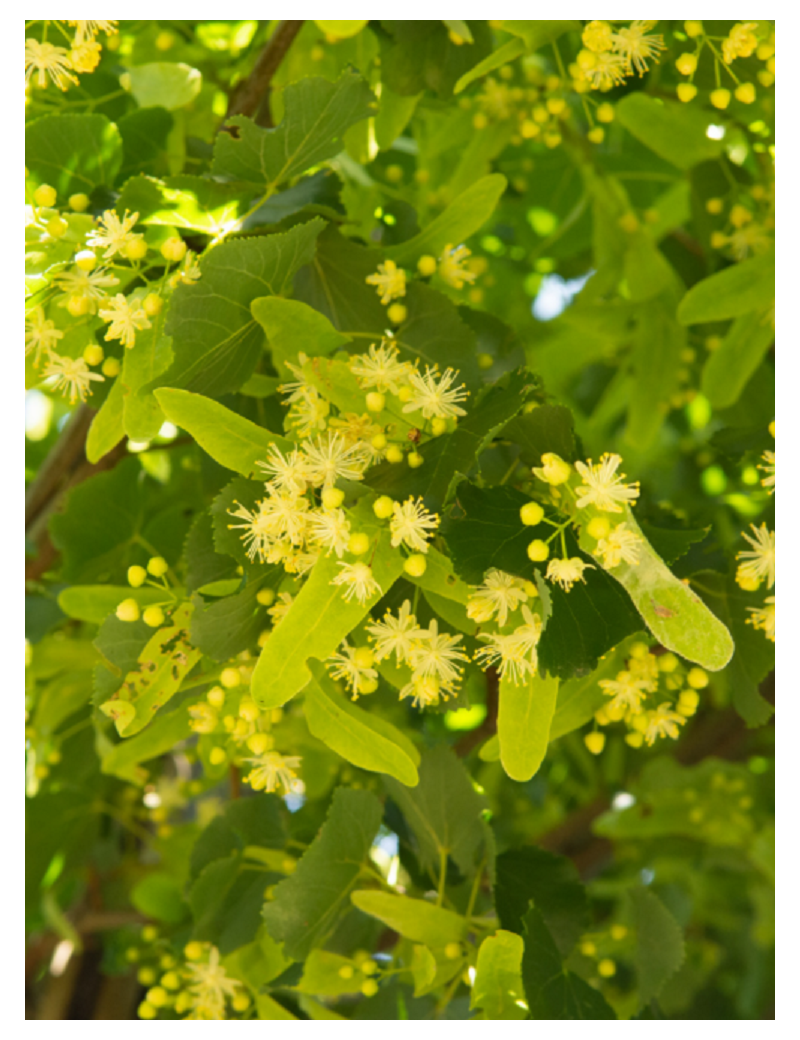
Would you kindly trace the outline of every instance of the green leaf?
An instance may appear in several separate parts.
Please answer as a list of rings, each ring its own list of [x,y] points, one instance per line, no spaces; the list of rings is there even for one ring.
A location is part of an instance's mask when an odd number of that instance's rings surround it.
[[[759,694],[759,685],[775,667],[775,644],[768,640],[763,631],[756,630],[746,621],[750,617],[749,609],[763,606],[764,592],[745,592],[736,583],[734,573],[727,576],[705,570],[694,576],[692,582],[702,597],[727,624],[733,636],[735,648],[734,654],[724,674],[730,685],[733,706],[749,727],[762,726],[768,721],[776,709]]]
[[[117,378],[104,402],[93,418],[86,440],[86,456],[88,461],[93,464],[97,462],[117,445],[125,436],[123,421],[125,389],[121,379]]]
[[[202,85],[202,76],[200,71],[182,63],[172,62],[155,62],[130,67],[120,80],[124,86],[133,96],[141,109],[157,105],[171,111],[183,107],[191,102],[200,92]]]
[[[722,140],[713,139],[706,135],[710,116],[707,111],[697,106],[684,104],[680,102],[653,98],[639,91],[626,94],[616,107],[617,120],[635,137],[659,156],[683,170],[720,155],[724,147]]]
[[[362,604],[354,597],[348,602],[344,601],[342,587],[331,583],[340,572],[339,561],[334,557],[321,557],[314,566],[308,578],[285,616],[274,630],[260,656],[253,675],[251,689],[253,697],[262,709],[281,706],[307,685],[312,676],[307,664],[311,657],[323,660],[335,652],[341,642],[369,612],[370,603]],[[354,514],[358,522],[358,529],[377,541],[372,562],[373,574],[384,595],[403,571],[403,557],[399,551],[391,548],[389,529],[376,521],[368,502],[358,507]]]
[[[91,194],[98,185],[112,186],[121,167],[123,155],[122,139],[118,130],[105,116],[97,114],[45,115],[26,125],[25,142],[25,162],[30,178],[37,183],[46,183],[54,187],[63,201],[73,193]]]
[[[537,674],[528,678],[527,682],[519,687],[506,678],[500,681],[499,705],[497,726],[500,745],[500,760],[508,776],[519,782],[526,782],[534,776],[543,762],[548,747],[550,727],[555,708],[559,685],[559,678],[547,678]]]
[[[462,941],[468,924],[463,917],[451,911],[420,899],[372,890],[360,890],[351,893],[351,901],[358,909],[380,920],[390,928],[415,943],[423,943],[432,947],[443,947],[449,943]]]
[[[521,973],[521,963],[524,947],[521,936],[508,931],[498,930],[495,935],[485,938],[479,948],[470,1000],[470,1010],[481,1009],[486,1020],[509,1019],[519,1020],[526,1017],[526,1010],[518,1005],[524,994]]]
[[[285,858],[286,837],[281,818],[282,803],[277,795],[264,794],[256,798],[245,798],[227,803],[219,814],[214,817],[197,839],[192,850],[190,864],[190,876],[193,880],[212,862],[235,853],[246,853],[252,859],[254,851],[274,850]]]
[[[454,87],[454,93],[459,94],[474,81],[514,60],[526,51],[525,44],[519,37],[506,42],[476,65],[468,72],[461,76]]]
[[[119,120],[117,124],[123,143],[123,163],[120,172],[120,181],[126,180],[134,175],[146,173],[157,173],[166,170],[168,139],[174,124],[174,119],[165,108],[156,106],[133,111]],[[136,206],[128,206],[130,212],[137,212]]]
[[[488,389],[460,422],[453,433],[439,437],[417,449],[425,461],[417,470],[406,465],[383,464],[370,473],[368,482],[372,487],[397,499],[404,499],[409,496],[422,496],[428,509],[438,509],[450,499],[461,477],[469,473],[481,453],[525,405],[533,389],[532,385],[523,383],[520,370],[509,374]],[[477,583],[466,574],[460,571],[465,580]]]
[[[417,770],[419,754],[406,736],[375,712],[364,711],[340,694],[321,662],[310,660],[309,667],[314,679],[305,687],[304,712],[310,732],[343,758],[362,769],[389,774],[407,786],[414,787],[419,781]]]
[[[538,647],[540,670],[564,679],[594,669],[599,658],[629,634],[641,629],[641,621],[628,598],[613,579],[599,569],[585,572],[585,584],[576,584],[568,594],[556,585],[546,585],[552,604],[552,613],[547,622]],[[526,494],[506,487],[481,488],[468,484],[460,484],[451,522],[445,532],[456,572],[469,584],[478,585],[491,566],[532,581],[537,573],[526,552],[529,542],[551,530],[546,524],[541,525],[542,533],[521,523],[519,510],[529,499]],[[567,548],[571,553],[575,543],[567,532]]]
[[[160,314],[154,319],[151,328],[137,332],[135,350],[126,350],[123,360],[123,369],[118,381],[125,386],[123,421],[127,436],[135,440],[148,440],[156,436],[164,421],[164,415],[152,393],[143,389],[168,368],[173,358],[171,339],[163,334],[163,318]]]
[[[683,298],[677,312],[678,320],[685,325],[726,320],[747,315],[753,311],[762,312],[771,306],[775,297],[775,252],[771,250],[767,254],[751,258],[731,265],[694,285]]]
[[[333,929],[339,917],[349,907],[348,898],[360,875],[362,864],[368,853],[382,817],[381,805],[372,793],[362,790],[338,788],[334,794],[326,822],[299,861],[293,874],[277,885],[274,900],[265,905],[263,913],[270,935],[284,944],[285,954],[295,960],[304,959],[314,947],[321,945]]]
[[[652,299],[675,283],[675,272],[666,258],[648,233],[640,230],[631,236],[623,261],[623,269],[630,299],[637,302]]]
[[[634,566],[622,560],[610,573],[625,588],[653,635],[667,648],[711,671],[719,671],[730,661],[734,651],[734,644],[728,629],[705,605],[695,593],[669,570],[644,537],[630,509],[625,507],[625,519],[629,529],[642,537],[638,563]],[[581,549],[590,553],[595,541],[582,531],[580,539]]]
[[[403,814],[416,839],[421,865],[438,877],[444,860],[450,856],[463,874],[470,875],[476,870],[478,855],[485,840],[482,815],[486,803],[475,791],[465,767],[449,748],[441,745],[424,752],[419,769],[419,784],[413,788],[404,787],[394,779],[384,778],[386,789]]]
[[[485,21],[469,20],[465,23],[474,39],[471,45],[454,44],[442,22],[431,20],[381,20],[381,27],[381,72],[383,83],[399,95],[416,95],[428,88],[444,98],[450,95],[456,83],[475,63],[485,57],[491,49],[491,33]]]
[[[178,175],[161,180],[141,175],[132,178],[125,183],[117,203],[117,210],[121,215],[126,209],[139,214],[139,223],[201,232],[214,237],[222,235],[237,227],[241,216],[246,210],[252,191],[239,184],[221,183],[190,175]]]
[[[403,131],[410,121],[423,94],[404,96],[396,94],[383,83],[380,98],[380,108],[374,119],[374,127],[375,139],[380,149],[385,150],[390,148]]]
[[[176,386],[218,397],[241,386],[251,374],[260,356],[264,341],[263,330],[251,315],[250,306],[254,299],[268,294],[285,295],[290,291],[295,272],[313,258],[314,243],[325,222],[316,218],[285,233],[223,242],[204,255],[200,262],[201,276],[196,284],[177,286],[169,310],[166,332],[173,337],[174,362],[168,372],[157,381],[158,386]]]
[[[117,606],[125,599],[132,598],[143,608],[154,603],[164,602],[164,591],[150,587],[143,587],[134,589],[129,586],[99,585],[75,585],[63,589],[58,596],[58,605],[67,616],[96,624],[102,623],[109,614],[116,610]]]
[[[664,984],[683,964],[685,955],[682,931],[672,915],[657,896],[652,891],[638,886],[628,893],[633,905],[633,914],[636,931],[636,966],[640,1005],[646,1005],[661,992]]]
[[[649,304],[640,317],[637,332],[637,340],[632,359],[636,379],[631,390],[625,439],[641,450],[652,444],[663,424],[668,408],[669,399],[678,388],[678,373],[681,355],[687,344],[685,332],[675,319],[670,296]]]
[[[504,430],[504,435],[521,447],[520,459],[530,465],[540,466],[543,453],[554,453],[571,462],[576,457],[572,413],[567,407],[552,405],[540,405],[511,420]]]
[[[172,925],[180,923],[187,915],[187,907],[183,900],[180,885],[173,875],[165,871],[156,871],[147,875],[134,885],[130,893],[130,901],[136,909],[147,917]]]
[[[366,284],[366,277],[375,273],[383,255],[375,250],[366,248],[343,237],[332,224],[318,238],[314,262],[297,273],[294,296],[328,318],[337,330],[349,338],[356,332],[382,335],[386,322],[386,314],[373,287]]]
[[[422,284],[412,282],[403,301],[407,308],[407,316],[400,329],[396,332],[394,342],[400,348],[400,357],[413,363],[420,360],[427,364],[439,366],[442,371],[451,366],[459,372],[458,382],[464,382],[471,392],[483,387],[483,382],[476,358],[476,338],[472,329],[464,322],[457,309],[446,296]],[[414,412],[408,418],[413,421]]]
[[[280,125],[275,129],[263,130],[245,116],[234,116],[226,124],[237,128],[239,135],[217,134],[212,171],[215,176],[230,177],[263,186],[265,193],[274,190],[279,184],[336,155],[343,147],[342,136],[348,128],[373,114],[374,97],[364,81],[357,73],[348,70],[334,83],[319,77],[305,78],[284,88],[283,98],[285,115]]]
[[[752,312],[735,320],[726,334],[719,348],[707,358],[702,374],[701,389],[715,409],[727,408],[736,403],[775,338],[775,331],[769,312]]]
[[[523,39],[529,51],[537,50],[549,43],[553,42],[567,31],[580,32],[582,28],[581,22],[572,20],[533,20],[529,21],[503,20],[502,29]]]
[[[252,315],[264,329],[275,369],[285,375],[287,371],[283,366],[287,360],[296,364],[300,344],[305,354],[310,357],[329,355],[349,341],[347,337],[337,332],[325,316],[302,302],[275,296],[256,298],[251,305]]]
[[[404,242],[386,249],[386,254],[400,266],[414,266],[420,256],[428,254],[438,257],[447,246],[453,247],[462,243],[491,217],[507,185],[506,178],[499,174],[490,174],[475,182],[455,199],[416,236]]]
[[[336,997],[346,994],[359,993],[365,977],[354,964],[351,958],[332,952],[321,950],[312,950],[304,964],[303,975],[296,988],[298,992],[329,997]],[[342,967],[351,969],[344,978],[339,972]]]
[[[528,846],[503,852],[496,859],[495,897],[498,916],[503,928],[520,935],[524,934],[524,918],[531,904],[539,911],[562,957],[566,958],[588,926],[589,911],[586,893],[574,864],[567,858],[534,846]]]
[[[155,395],[167,419],[191,434],[203,450],[222,466],[246,476],[258,474],[257,462],[266,460],[269,447],[275,444],[283,453],[294,447],[286,438],[272,433],[211,399],[188,391],[164,387],[155,391]]]
[[[189,725],[189,717],[185,706],[174,711],[158,715],[153,721],[150,726],[134,737],[122,741],[101,757],[101,768],[103,773],[116,776],[137,784],[144,784],[147,778],[147,772],[139,767],[141,763],[151,760],[169,752],[181,741],[191,736],[192,731]]]
[[[101,577],[123,578],[130,557],[122,550],[130,548],[142,525],[142,493],[138,478],[141,466],[136,458],[127,458],[109,472],[100,473],[73,488],[69,493],[64,511],[53,516],[50,522],[50,530],[54,544],[62,553],[62,577],[68,582],[89,583]]]
[[[212,517],[208,512],[204,511],[197,515],[187,536],[183,554],[186,565],[186,587],[189,592],[196,591],[211,583],[236,578],[235,565],[229,556],[217,553],[214,546]]]
[[[584,1020],[615,1019],[616,1015],[599,991],[592,988],[581,978],[573,973],[564,970],[559,952],[539,910],[531,909],[524,918],[525,936],[525,947],[522,959],[522,976],[531,1018],[535,1020]]]
[[[268,623],[266,608],[258,604],[256,597],[260,589],[266,586],[277,587],[283,576],[283,568],[273,567],[265,580],[251,581],[243,590],[205,606],[200,596],[195,594],[192,601],[194,606],[190,629],[192,643],[204,654],[218,661],[225,661],[243,651],[252,649],[256,646],[259,633],[266,628]]]

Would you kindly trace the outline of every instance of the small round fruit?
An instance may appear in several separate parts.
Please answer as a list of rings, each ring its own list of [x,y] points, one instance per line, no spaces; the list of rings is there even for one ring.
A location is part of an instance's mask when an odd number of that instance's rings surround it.
[[[83,359],[86,361],[87,365],[94,366],[101,364],[104,359],[104,353],[103,348],[96,344],[90,344],[83,350]]]
[[[84,212],[88,207],[90,203],[90,200],[88,196],[82,193],[77,193],[70,196],[68,202],[71,209],[76,212]]]
[[[697,88],[694,84],[688,83],[679,83],[676,89],[677,95],[681,102],[687,103],[693,100],[697,94]]]
[[[362,532],[356,532],[351,535],[348,544],[348,551],[354,555],[363,555],[369,551],[370,545],[370,540],[368,535]]]
[[[331,510],[339,508],[344,501],[345,495],[341,489],[333,487],[328,487],[323,490],[321,498],[324,507]]]
[[[388,519],[393,515],[395,502],[388,496],[385,495],[378,498],[373,505],[373,511],[376,517],[380,519]]]
[[[432,419],[431,426],[431,430],[432,436],[437,437],[445,433],[447,429],[447,423],[445,419],[440,417],[436,417]]]
[[[167,572],[169,568],[166,560],[162,557],[153,557],[148,561],[147,568],[148,572],[154,577],[158,578],[164,576]]]
[[[362,994],[367,997],[371,997],[377,994],[379,987],[377,981],[371,978],[367,978],[364,982],[361,987]]]
[[[731,92],[724,88],[718,88],[711,92],[709,96],[709,99],[713,107],[722,110],[727,109],[730,103],[731,97]]]
[[[408,454],[408,465],[414,469],[421,467],[424,462],[423,455],[415,451]]]
[[[184,258],[187,248],[185,242],[180,238],[176,236],[170,236],[162,245],[160,250],[163,257],[170,262],[180,262]]]
[[[371,446],[377,451],[382,451],[386,448],[388,441],[384,433],[378,433],[371,438]]]
[[[587,734],[584,738],[584,743],[591,754],[596,755],[601,754],[605,746],[606,738],[603,733],[595,731]]]
[[[124,256],[131,261],[137,261],[141,260],[146,256],[148,249],[147,243],[140,237],[136,237],[129,242],[122,250]]]
[[[412,554],[404,561],[404,571],[412,577],[421,577],[425,572],[427,568],[427,562],[424,555],[420,554]]]
[[[104,362],[101,370],[104,375],[109,378],[114,378],[119,375],[121,368],[121,363],[117,358],[109,357]]]
[[[405,321],[408,315],[408,310],[405,305],[395,302],[388,307],[387,312],[387,316],[392,324],[399,325]]]
[[[428,277],[433,275],[437,268],[437,261],[433,256],[427,255],[423,255],[418,259],[417,267],[420,274],[424,277]]]
[[[527,553],[530,560],[534,562],[542,562],[548,558],[550,553],[549,546],[543,540],[537,539],[528,544]]]
[[[747,104],[752,104],[756,98],[756,90],[754,84],[750,83],[744,83],[737,86],[734,92],[736,99],[742,103]]]
[[[690,53],[683,53],[678,58],[675,63],[679,73],[683,75],[688,76],[695,72],[697,65],[697,55]]]
[[[34,192],[33,196],[35,203],[39,206],[49,208],[55,205],[57,198],[57,194],[56,189],[51,186],[46,184],[41,184]]]
[[[226,695],[224,689],[219,686],[214,686],[206,695],[206,699],[210,705],[216,709],[221,709],[225,703]]]
[[[404,457],[402,450],[397,445],[391,445],[386,449],[385,456],[386,461],[392,464],[396,464],[402,462]]]
[[[520,517],[523,524],[527,526],[534,526],[540,523],[544,516],[544,510],[538,502],[530,501],[521,507],[520,512]]]
[[[163,609],[158,606],[149,606],[143,611],[142,619],[148,627],[157,628],[163,624],[165,617]]]
[[[374,391],[366,394],[366,406],[368,411],[375,413],[379,413],[385,408],[385,394]]]
[[[709,678],[706,672],[702,668],[694,667],[688,672],[687,679],[689,686],[696,690],[704,689],[709,683]]]
[[[233,688],[241,684],[241,674],[238,668],[231,667],[223,669],[220,675],[220,682],[223,687],[228,688]]]
[[[121,602],[116,609],[116,615],[119,620],[126,622],[134,622],[140,619],[140,609],[138,604],[135,599],[130,598]]]
[[[150,293],[143,299],[143,308],[147,317],[153,317],[159,314],[163,308],[163,300],[161,296],[156,293]]]
[[[127,576],[128,584],[132,587],[137,588],[143,585],[147,577],[146,569],[138,565],[134,565],[128,568]]]

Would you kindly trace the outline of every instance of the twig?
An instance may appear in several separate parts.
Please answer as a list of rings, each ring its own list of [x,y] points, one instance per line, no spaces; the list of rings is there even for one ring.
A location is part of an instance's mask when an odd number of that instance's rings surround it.
[[[42,465],[37,475],[26,492],[25,501],[25,516],[26,532],[30,528],[40,513],[55,496],[83,455],[87,433],[95,412],[83,403],[70,417],[63,430],[60,437]]]
[[[273,77],[288,50],[304,23],[302,20],[286,20],[280,22],[262,51],[251,74],[235,88],[229,103],[227,118],[239,114],[251,117],[255,116],[259,126],[268,127],[273,125],[269,107],[270,84]]]

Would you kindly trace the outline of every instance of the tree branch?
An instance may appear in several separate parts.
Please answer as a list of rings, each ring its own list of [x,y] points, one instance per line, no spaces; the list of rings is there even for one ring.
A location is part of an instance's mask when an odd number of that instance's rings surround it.
[[[257,124],[264,127],[273,126],[269,106],[269,98],[271,81],[285,55],[304,23],[303,20],[286,20],[280,22],[262,51],[253,70],[246,80],[237,85],[231,97],[226,118],[239,114],[254,118]]]

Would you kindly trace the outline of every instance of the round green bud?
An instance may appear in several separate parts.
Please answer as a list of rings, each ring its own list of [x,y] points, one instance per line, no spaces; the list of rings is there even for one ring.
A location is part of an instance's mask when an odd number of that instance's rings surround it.
[[[371,442],[370,442],[373,448],[378,451],[382,451],[386,447],[388,442],[384,433],[378,433],[372,437]]]
[[[56,189],[51,186],[46,184],[41,184],[34,192],[33,197],[36,205],[49,208],[55,205],[57,198],[57,194]]]
[[[47,231],[52,238],[61,238],[67,231],[69,227],[68,223],[59,216],[55,215],[46,224]]]
[[[146,1001],[154,1007],[157,1008],[165,1006],[169,1001],[169,995],[165,989],[161,986],[156,986],[149,989],[146,994]]]
[[[258,603],[263,606],[269,607],[275,602],[276,594],[274,590],[270,588],[259,590],[256,598]]]
[[[156,980],[157,976],[155,970],[151,967],[141,967],[137,973],[137,980],[144,986],[150,987]]]
[[[234,1011],[242,1012],[248,1009],[251,1003],[250,998],[246,993],[240,992],[234,996],[231,1003]]]
[[[406,306],[398,302],[394,302],[387,309],[387,316],[392,324],[399,325],[405,321],[408,315],[408,311]]]
[[[339,977],[345,980],[353,979],[354,973],[354,968],[350,965],[343,965],[338,971]]]
[[[103,348],[96,344],[90,344],[83,350],[83,358],[87,365],[94,366],[101,364],[104,359],[104,353]]]
[[[340,507],[344,501],[345,495],[344,491],[335,487],[327,487],[322,491],[321,500],[324,508],[332,510]]]
[[[597,966],[598,973],[605,978],[609,978],[614,976],[616,972],[616,964],[611,958],[605,958],[600,961]]]
[[[368,535],[362,532],[356,532],[351,535],[348,544],[348,551],[354,555],[362,555],[368,552],[370,547],[370,540]]]
[[[366,394],[366,406],[368,411],[378,413],[384,409],[385,405],[385,394],[374,391]]]
[[[394,464],[402,462],[404,457],[402,450],[397,445],[390,445],[385,452],[385,458],[387,462]]]
[[[119,375],[121,368],[121,363],[117,358],[109,357],[104,362],[101,370],[104,375],[109,378],[114,378]]]
[[[204,951],[203,943],[196,941],[190,941],[184,948],[184,955],[188,961],[197,961],[202,959]]]
[[[172,236],[163,243],[160,250],[162,256],[169,262],[180,262],[185,256],[187,249],[185,242],[180,238],[176,236]]]
[[[138,236],[129,241],[122,251],[124,256],[131,261],[138,261],[142,259],[146,256],[148,249],[147,244],[143,238]]]
[[[165,616],[163,609],[159,606],[153,606],[146,607],[141,618],[148,627],[157,628],[164,624]]]
[[[224,668],[220,675],[220,682],[222,686],[228,689],[233,688],[241,684],[241,674],[238,668],[232,667]]]
[[[119,620],[127,622],[134,622],[140,619],[140,609],[138,604],[135,599],[130,598],[121,602],[116,609],[116,615]]]
[[[73,294],[69,298],[67,304],[67,309],[70,315],[76,317],[82,316],[88,313],[90,309],[90,301],[87,297]]]
[[[605,746],[606,738],[603,733],[595,731],[587,734],[584,738],[585,745],[592,755],[598,755],[602,752]]]
[[[260,709],[253,699],[249,697],[244,697],[240,704],[238,713],[241,719],[249,722],[253,722],[257,720],[260,714]]]
[[[702,668],[694,667],[688,671],[687,680],[689,686],[696,690],[704,689],[709,683],[709,678],[706,672]]]
[[[146,569],[138,565],[134,565],[128,568],[127,576],[128,584],[134,588],[138,588],[145,582],[147,575]]]
[[[520,517],[523,524],[527,526],[534,526],[540,523],[544,516],[544,510],[538,502],[532,501],[522,506],[520,510]]]
[[[456,942],[451,942],[446,945],[444,951],[446,959],[455,960],[461,957],[462,951],[460,943]]]
[[[447,423],[445,419],[440,417],[435,417],[431,423],[431,432],[434,437],[440,436],[446,432],[447,428]]]
[[[672,673],[678,668],[679,664],[678,658],[673,653],[669,652],[658,657],[658,670],[664,673]]]
[[[137,1012],[140,1018],[144,1020],[151,1020],[156,1018],[157,1012],[157,1008],[147,1001],[143,1001],[138,1007]]]
[[[549,546],[543,540],[537,539],[528,544],[527,553],[530,560],[534,562],[542,562],[548,558],[550,553]]]
[[[207,692],[206,698],[209,704],[216,709],[221,709],[225,702],[225,691],[220,686],[216,686]]]
[[[256,733],[249,737],[247,741],[248,748],[256,755],[263,755],[273,746],[274,742],[272,737],[264,733]]]
[[[410,386],[401,386],[398,391],[397,396],[401,403],[405,403],[409,402],[414,393]]]
[[[379,987],[377,981],[371,978],[367,978],[361,986],[361,991],[364,996],[369,998],[377,994]]]
[[[89,197],[85,194],[81,193],[77,193],[70,196],[68,202],[71,209],[76,212],[82,213],[89,207],[90,201]]]
[[[163,975],[160,981],[162,987],[167,990],[178,990],[181,986],[181,981],[176,972],[170,971]]]
[[[225,749],[221,747],[213,747],[209,753],[209,761],[211,765],[216,766],[223,765],[227,760],[227,755]]]
[[[419,453],[415,451],[409,453],[407,461],[409,466],[414,469],[421,467],[424,462],[424,457]]]
[[[376,517],[380,519],[387,519],[393,515],[395,502],[388,496],[385,495],[378,498],[373,505],[373,511]]]
[[[169,568],[166,560],[162,557],[153,557],[148,561],[147,568],[148,572],[154,577],[158,578],[164,576],[167,572]]]
[[[143,309],[148,317],[152,317],[157,315],[163,310],[163,301],[162,297],[155,293],[150,293],[143,299]]]
[[[477,362],[480,369],[487,370],[494,364],[494,359],[491,354],[485,353],[478,354]]]
[[[437,261],[432,255],[423,255],[418,259],[417,267],[420,274],[424,277],[430,277],[436,272],[437,266]]]
[[[404,571],[412,577],[421,577],[425,572],[427,568],[427,562],[424,555],[420,554],[412,554],[404,561]]]
[[[586,530],[589,536],[599,541],[607,537],[611,529],[611,524],[607,518],[598,516],[591,519],[587,525]]]
[[[378,687],[378,681],[371,679],[368,679],[359,681],[359,694],[366,695],[370,694],[376,691]]]
[[[374,663],[374,655],[372,650],[367,647],[360,647],[355,650],[353,657],[354,664],[359,668],[371,668]]]

